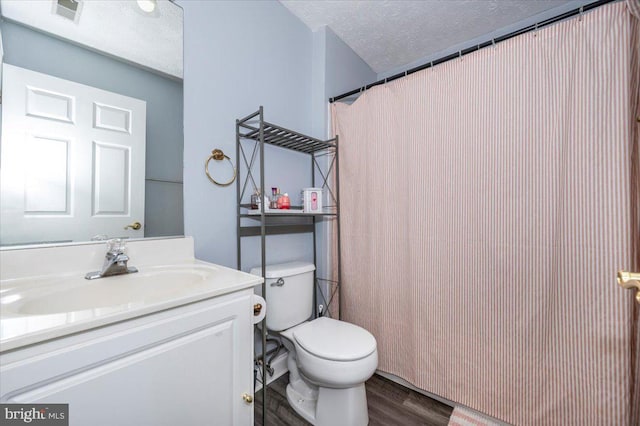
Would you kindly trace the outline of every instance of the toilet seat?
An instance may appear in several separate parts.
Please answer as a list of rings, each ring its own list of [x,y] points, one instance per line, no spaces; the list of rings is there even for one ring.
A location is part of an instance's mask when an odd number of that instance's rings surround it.
[[[373,335],[363,328],[349,323],[325,317],[321,317],[294,329],[292,334],[297,344],[307,352],[318,358],[333,361],[356,361],[367,357],[377,350],[376,340]]]
[[[374,336],[364,329],[355,325],[325,317],[321,317],[301,324],[281,332],[279,334],[294,345],[295,368],[299,373],[306,380],[318,386],[336,389],[344,389],[363,384],[375,372],[378,362],[377,346]],[[303,344],[311,349],[306,349]]]

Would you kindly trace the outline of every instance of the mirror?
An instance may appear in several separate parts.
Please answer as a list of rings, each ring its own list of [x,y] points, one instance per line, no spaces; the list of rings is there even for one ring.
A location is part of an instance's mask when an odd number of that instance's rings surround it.
[[[183,234],[183,68],[182,59],[183,10],[169,0],[31,0],[0,0],[0,28],[2,64],[2,133],[0,141],[0,246],[86,241],[120,237],[131,238],[175,236]]]

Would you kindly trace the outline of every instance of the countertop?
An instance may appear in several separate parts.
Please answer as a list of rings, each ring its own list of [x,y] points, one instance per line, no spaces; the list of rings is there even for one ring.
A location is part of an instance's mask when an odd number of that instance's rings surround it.
[[[90,271],[78,271],[56,275],[24,276],[0,280],[0,353],[52,339],[184,305],[254,287],[264,281],[261,277],[214,264],[192,259],[169,265],[156,265],[138,266],[140,277],[149,276],[161,269],[182,268],[200,269],[215,268],[215,273],[212,278],[202,279],[196,285],[186,286],[158,292],[152,291],[148,292],[148,297],[138,295],[135,300],[124,303],[109,303],[105,294],[95,300],[103,301],[90,308],[68,310],[64,312],[56,312],[55,303],[63,303],[73,305],[68,296],[78,297],[89,286],[99,284],[104,294],[105,289],[117,292],[118,285],[125,285],[123,276],[114,276],[91,281],[84,279],[84,274]],[[26,309],[36,300],[40,308]],[[38,314],[38,309],[42,309],[47,314]]]

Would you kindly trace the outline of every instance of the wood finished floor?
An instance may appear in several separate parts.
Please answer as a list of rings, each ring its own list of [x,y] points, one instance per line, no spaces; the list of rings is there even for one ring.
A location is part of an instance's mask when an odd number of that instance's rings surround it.
[[[406,388],[378,375],[374,375],[366,384],[370,426],[387,426],[400,425],[404,426],[423,425],[434,426],[447,425],[453,408],[414,391]],[[288,383],[288,374],[286,374],[269,385],[267,399],[267,417],[266,426],[305,426],[310,424],[303,419],[290,407],[286,398],[286,387]],[[255,425],[262,425],[262,393],[258,392],[255,399]],[[338,426],[350,426],[348,425],[334,425]]]

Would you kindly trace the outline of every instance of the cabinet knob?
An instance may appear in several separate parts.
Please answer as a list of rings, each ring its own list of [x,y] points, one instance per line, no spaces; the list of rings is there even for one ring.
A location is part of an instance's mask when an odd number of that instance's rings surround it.
[[[253,305],[254,316],[258,316],[260,313],[262,309],[262,305],[263,304],[257,303]]]
[[[246,393],[244,393],[243,392],[242,397],[245,403],[250,404],[253,402],[253,396],[250,395]]]

